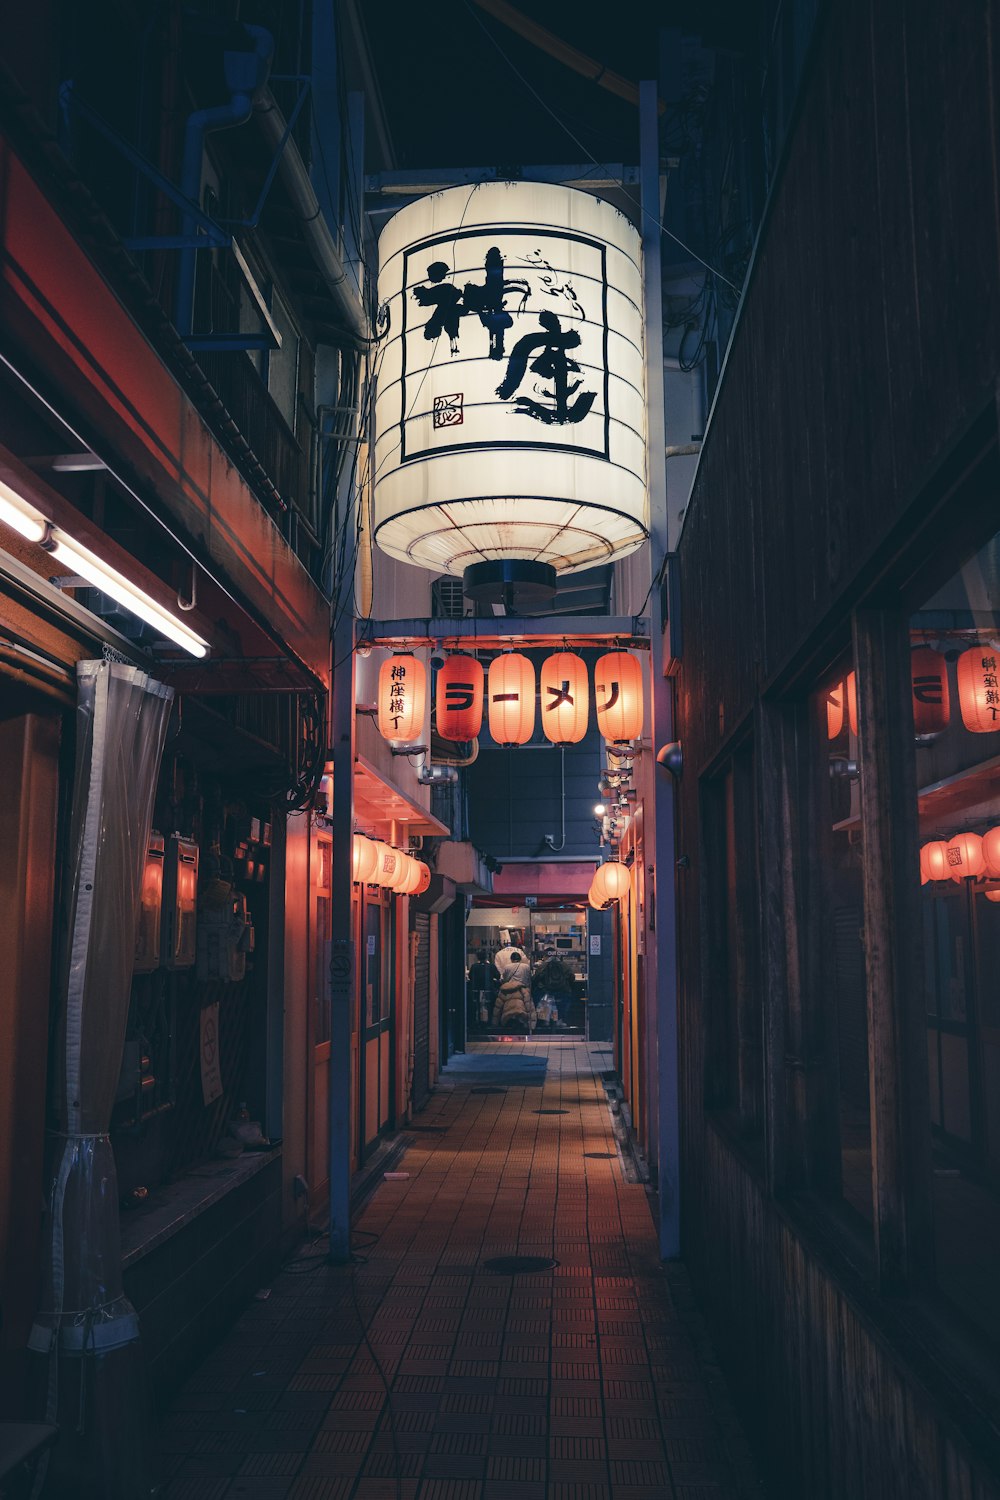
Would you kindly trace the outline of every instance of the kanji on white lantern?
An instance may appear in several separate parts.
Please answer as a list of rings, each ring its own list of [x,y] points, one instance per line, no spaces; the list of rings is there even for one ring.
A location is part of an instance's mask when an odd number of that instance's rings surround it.
[[[545,183],[515,181],[455,187],[419,199],[394,213],[379,237],[378,302],[386,313],[375,408],[374,525],[376,543],[390,555],[435,571],[461,575],[469,566],[518,562],[561,572],[603,564],[637,549],[648,535],[641,237],[623,213],[590,193]]]

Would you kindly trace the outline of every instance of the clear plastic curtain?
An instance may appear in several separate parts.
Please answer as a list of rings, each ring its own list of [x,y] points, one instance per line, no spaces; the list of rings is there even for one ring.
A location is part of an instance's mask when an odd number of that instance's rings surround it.
[[[121,1061],[129,1004],[137,915],[154,799],[173,692],[135,667],[102,661],[79,662],[75,774],[70,825],[68,927],[57,1043],[58,1133],[54,1143],[42,1296],[29,1347],[45,1357],[46,1417],[60,1425],[60,1444],[52,1463],[60,1467],[60,1450],[70,1449],[82,1483],[76,1494],[95,1493],[112,1500],[132,1500],[149,1493],[147,1426],[136,1314],[123,1293],[116,1170],[108,1132]]]

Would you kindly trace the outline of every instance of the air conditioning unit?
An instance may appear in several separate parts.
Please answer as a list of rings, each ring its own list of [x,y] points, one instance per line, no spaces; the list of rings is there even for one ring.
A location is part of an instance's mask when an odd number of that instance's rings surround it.
[[[433,581],[431,588],[431,614],[435,618],[461,619],[464,614],[465,605],[462,581],[459,577],[444,575]]]

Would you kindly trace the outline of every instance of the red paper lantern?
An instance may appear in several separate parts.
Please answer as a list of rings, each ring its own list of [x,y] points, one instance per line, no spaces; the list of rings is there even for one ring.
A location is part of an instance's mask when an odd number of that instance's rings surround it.
[[[596,899],[606,902],[622,900],[628,893],[630,888],[630,875],[628,867],[616,861],[612,860],[598,867],[591,885],[591,890]]]
[[[977,834],[965,832],[957,835],[948,842],[946,855],[949,868],[949,874],[953,879],[974,878],[982,873],[986,867],[982,851],[982,838]]]
[[[641,662],[630,652],[616,651],[601,655],[594,668],[595,702],[599,730],[606,740],[622,743],[641,738],[644,712],[643,677]]]
[[[920,851],[921,867],[930,880],[944,880],[950,878],[951,872],[947,853],[949,844],[945,841],[937,840],[925,844]]]
[[[987,831],[982,840],[982,853],[987,876],[991,878],[1000,878],[1000,825]]]
[[[404,854],[404,876],[397,889],[398,893],[404,895],[414,895],[421,878],[421,863],[411,856]]]
[[[488,675],[489,727],[491,737],[501,746],[526,744],[534,732],[535,704],[535,673],[533,665],[526,657],[517,653],[504,653],[490,663]]]
[[[989,902],[996,903],[1000,902],[1000,888],[987,889],[984,894]]]
[[[927,647],[918,647],[911,652],[911,673],[914,727],[915,733],[919,735],[939,733],[947,727],[950,717],[946,661],[942,654]]]
[[[402,852],[381,841],[378,843],[379,863],[374,879],[379,885],[394,891],[402,882],[405,873],[404,856]]]
[[[975,733],[994,732],[1000,730],[1000,653],[984,645],[977,645],[962,653],[957,661],[957,678],[961,715],[966,729]]]
[[[846,682],[846,692],[848,720],[851,733],[857,736],[858,732],[857,689],[856,675],[853,671],[848,676]]]
[[[832,741],[837,739],[843,730],[845,702],[845,685],[842,680],[829,691],[826,698],[828,738]]]
[[[422,861],[415,861],[418,868],[418,878],[416,887],[409,893],[414,896],[421,896],[428,888],[431,881],[431,872],[427,864]]]
[[[541,718],[544,734],[554,745],[578,743],[586,735],[589,710],[589,684],[586,664],[581,657],[571,652],[564,651],[551,654],[543,663],[540,682]]]
[[[395,654],[382,663],[379,673],[378,696],[378,729],[385,739],[406,743],[417,741],[423,733],[426,704],[426,670],[423,663],[411,654]]]
[[[379,863],[379,846],[375,841],[360,834],[353,834],[353,882],[365,884],[375,879]]]
[[[482,665],[475,657],[465,654],[457,654],[449,657],[438,671],[435,696],[437,733],[443,739],[459,742],[470,741],[479,735],[482,726],[484,673]]]

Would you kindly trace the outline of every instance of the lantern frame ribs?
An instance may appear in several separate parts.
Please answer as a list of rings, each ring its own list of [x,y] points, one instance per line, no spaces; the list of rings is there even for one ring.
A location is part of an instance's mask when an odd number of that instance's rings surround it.
[[[363,640],[369,645],[404,651],[425,647],[452,650],[526,648],[557,648],[565,642],[575,647],[617,645],[622,649],[649,650],[648,619],[629,616],[603,616],[559,615],[539,617],[504,616],[489,618],[410,618],[362,622]]]

